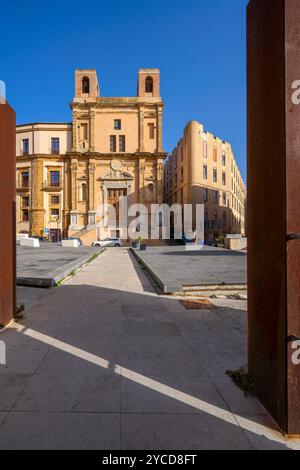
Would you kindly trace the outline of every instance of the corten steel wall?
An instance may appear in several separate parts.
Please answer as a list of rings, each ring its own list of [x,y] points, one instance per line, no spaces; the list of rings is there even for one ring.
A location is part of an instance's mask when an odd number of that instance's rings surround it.
[[[12,319],[15,311],[15,219],[16,179],[15,144],[16,140],[15,113],[8,104],[0,104],[0,204],[0,215],[1,219],[0,232],[0,324],[5,325]]]
[[[249,372],[255,378],[257,395],[284,432],[291,435],[300,435],[300,367],[292,364],[293,345],[289,340],[290,336],[300,337],[300,239],[291,240],[291,234],[300,233],[300,107],[292,104],[292,82],[300,78],[300,4],[299,0],[251,0],[248,6],[248,30],[247,34],[248,74],[248,209],[247,228],[248,232],[249,346]]]

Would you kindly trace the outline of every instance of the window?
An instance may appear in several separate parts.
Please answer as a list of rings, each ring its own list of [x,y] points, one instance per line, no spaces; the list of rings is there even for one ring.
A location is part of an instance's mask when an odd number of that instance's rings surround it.
[[[86,183],[82,183],[81,185],[81,189],[80,200],[84,202],[87,201],[87,187]]]
[[[29,186],[29,172],[27,171],[23,171],[21,174],[21,187],[24,188],[28,188]]]
[[[203,154],[204,158],[207,158],[207,143],[205,140],[203,143]]]
[[[216,183],[217,183],[218,179],[217,169],[215,167],[213,170],[213,182]]]
[[[82,140],[87,140],[88,138],[88,127],[87,123],[83,123],[81,126],[81,132],[82,132],[81,134]]]
[[[207,165],[203,165],[203,179],[207,180],[208,176]]]
[[[110,138],[110,152],[116,152],[116,136],[111,135]]]
[[[153,93],[153,78],[151,77],[147,77],[145,83],[145,89],[146,93]]]
[[[90,82],[89,78],[85,76],[84,78],[83,76],[82,83],[82,93],[85,94],[89,94],[90,92]]]
[[[217,162],[217,149],[215,146],[213,149],[213,161],[216,162]]]
[[[59,154],[60,148],[59,142],[59,138],[51,138],[51,153],[54,154]]]
[[[50,212],[51,216],[51,220],[54,221],[58,221],[59,219],[59,209],[53,208],[52,208]]]
[[[22,208],[27,208],[29,205],[29,196],[26,196],[22,197]]]
[[[214,210],[214,220],[217,221],[218,219],[218,211],[216,210]]]
[[[124,135],[120,135],[122,136],[119,136],[119,152],[125,152],[126,150],[126,140]]]
[[[60,172],[58,171],[50,171],[50,186],[53,187],[59,187],[60,183]]]
[[[222,174],[222,183],[225,187],[226,183],[226,174],[224,171]]]
[[[152,193],[153,193],[154,189],[154,184],[153,183],[149,183],[147,187],[149,192]]]
[[[114,122],[114,130],[121,130],[121,120],[119,119],[115,119]]]
[[[226,194],[226,192],[223,192],[222,201],[223,199],[223,206],[226,206],[227,199]]]
[[[23,139],[22,142],[22,154],[24,155],[28,155],[29,153],[29,139]]]
[[[51,198],[51,204],[54,205],[59,205],[60,201],[60,197],[56,195],[52,195]]]
[[[203,193],[204,202],[208,202],[208,189],[206,188],[204,188]]]
[[[226,155],[224,151],[222,154],[222,165],[225,166],[226,166]]]
[[[218,204],[219,202],[219,193],[218,191],[214,191],[214,204]]]
[[[155,137],[155,127],[154,123],[150,123],[148,124],[149,134],[149,139],[153,140]]]
[[[29,213],[28,209],[23,209],[21,212],[21,221],[24,222],[28,222],[29,220]]]
[[[223,218],[223,222],[226,223],[227,215],[226,216],[226,211],[223,211],[222,218]]]

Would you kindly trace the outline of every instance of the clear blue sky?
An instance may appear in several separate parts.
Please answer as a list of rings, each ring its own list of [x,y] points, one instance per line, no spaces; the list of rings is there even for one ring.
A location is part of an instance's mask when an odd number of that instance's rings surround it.
[[[245,113],[246,76],[245,11],[248,0],[94,0],[86,1],[72,0],[42,2],[29,0],[25,2],[17,0],[1,4],[1,36],[0,77],[7,85],[7,96],[17,113],[17,123],[44,121],[71,121],[71,116],[68,104],[73,96],[73,73],[75,68],[97,68],[102,96],[134,96],[136,92],[137,73],[139,67],[160,67],[162,81],[161,92],[166,104],[164,120],[164,147],[170,152],[180,137],[187,122],[194,119],[203,123],[206,129],[223,139],[230,141],[243,176],[246,172],[246,122]]]

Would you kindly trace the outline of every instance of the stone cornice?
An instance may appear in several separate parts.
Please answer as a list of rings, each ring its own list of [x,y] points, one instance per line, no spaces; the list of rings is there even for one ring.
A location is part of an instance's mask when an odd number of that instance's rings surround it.
[[[125,153],[110,153],[88,152],[83,153],[75,152],[68,152],[65,156],[68,158],[93,159],[97,160],[102,159],[100,160],[108,159],[106,160],[118,159],[122,160],[127,159],[138,159],[149,158],[153,159],[154,158],[165,159],[169,155],[165,152],[147,152]]]
[[[71,109],[78,109],[95,108],[95,110],[100,109],[104,107],[123,107],[125,108],[130,106],[137,107],[143,106],[147,107],[152,106],[158,106],[162,108],[164,107],[164,103],[161,98],[156,98],[158,97],[153,98],[137,97],[133,97],[129,98],[97,98],[97,101],[83,102],[71,102],[70,105]]]
[[[23,161],[30,160],[30,161],[38,159],[50,160],[56,162],[56,161],[60,162],[65,159],[66,155],[62,154],[63,155],[44,154],[29,154],[31,155],[21,156],[17,156],[16,159],[18,161]]]

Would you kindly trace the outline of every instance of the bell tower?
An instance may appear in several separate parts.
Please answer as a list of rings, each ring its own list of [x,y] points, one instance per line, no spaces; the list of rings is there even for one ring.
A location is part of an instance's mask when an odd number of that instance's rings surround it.
[[[100,96],[100,92],[96,70],[90,69],[75,70],[75,94],[74,101],[82,100],[83,99],[87,101],[92,101]]]
[[[160,98],[160,69],[139,69],[138,86],[138,97],[151,97]]]

